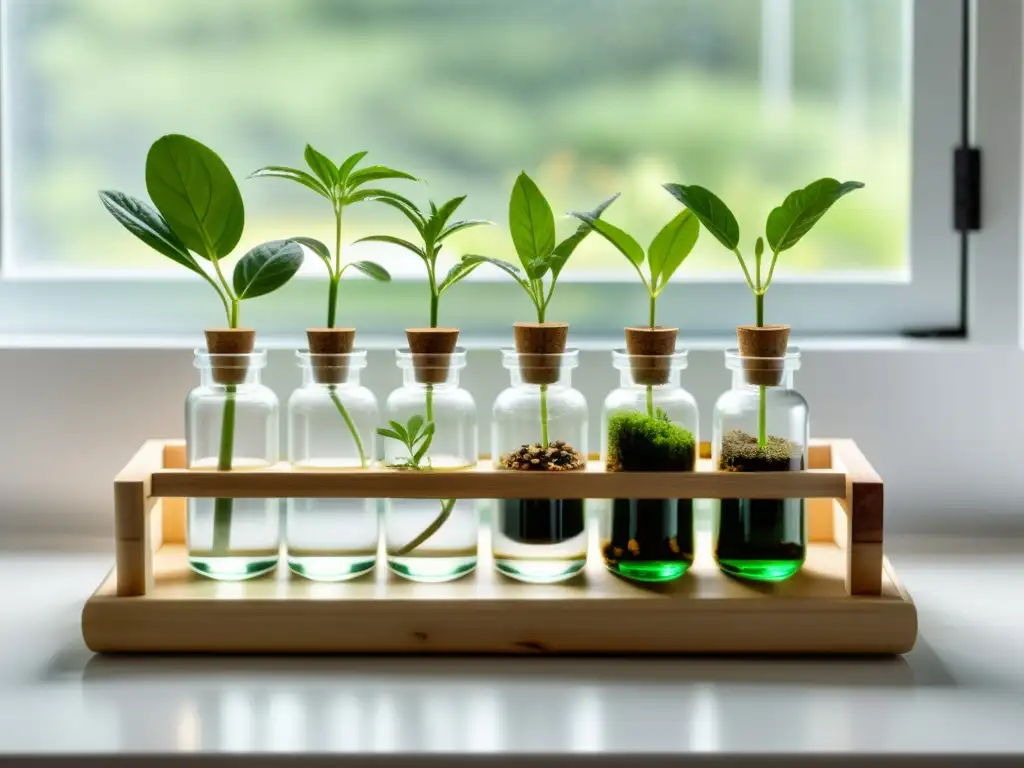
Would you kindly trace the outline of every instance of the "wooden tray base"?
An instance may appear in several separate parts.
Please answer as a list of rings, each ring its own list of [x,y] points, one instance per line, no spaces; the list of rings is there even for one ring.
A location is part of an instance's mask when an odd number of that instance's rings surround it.
[[[665,585],[643,586],[609,574],[592,548],[587,568],[579,578],[559,585],[524,585],[493,572],[485,530],[477,572],[448,584],[417,584],[396,577],[383,568],[348,583],[316,583],[289,574],[283,562],[274,575],[239,583],[218,583],[191,574],[182,545],[165,545],[153,555],[153,588],[141,597],[117,597],[117,577],[113,571],[84,606],[83,631],[87,647],[98,652],[274,653],[523,653],[898,654],[911,650],[918,632],[915,606],[885,561],[880,596],[850,596],[846,590],[847,557],[837,544],[812,542],[804,570],[779,586],[744,583],[720,574],[710,557],[699,557],[687,576]],[[707,533],[696,542],[699,553],[711,552]]]

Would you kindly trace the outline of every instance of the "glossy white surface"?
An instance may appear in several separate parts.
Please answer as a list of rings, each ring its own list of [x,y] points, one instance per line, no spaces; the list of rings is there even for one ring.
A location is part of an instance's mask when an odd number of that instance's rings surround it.
[[[916,650],[903,659],[848,660],[369,658],[167,658],[93,657],[82,645],[78,624],[81,604],[109,567],[110,555],[0,553],[0,579],[8,587],[0,611],[0,755],[15,753],[278,753],[301,752],[405,756],[456,753],[495,757],[510,753],[598,755],[716,753],[766,754],[816,752],[1024,753],[1024,541],[977,541],[958,549],[947,540],[893,541],[890,556],[919,607],[921,633]]]

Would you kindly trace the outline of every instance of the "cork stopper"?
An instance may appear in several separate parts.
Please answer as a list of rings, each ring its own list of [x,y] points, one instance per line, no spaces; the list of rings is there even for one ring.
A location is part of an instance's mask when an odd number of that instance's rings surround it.
[[[452,354],[456,348],[459,330],[451,328],[412,328],[405,331],[412,356],[414,372],[416,382],[426,384],[439,384],[447,381]]]
[[[245,381],[249,366],[249,356],[253,352],[255,340],[255,330],[245,328],[232,328],[230,329],[205,329],[205,334],[208,352],[216,357],[212,359],[211,370],[213,381],[220,384],[239,384]]]
[[[657,326],[653,328],[647,327],[625,327],[626,349],[630,357],[630,364],[634,382],[643,385],[656,385],[668,383],[671,376],[672,357],[674,353],[679,329]]]
[[[559,380],[561,365],[561,355],[565,352],[567,341],[568,323],[517,323],[513,326],[515,345],[519,357],[520,369],[523,381],[530,384],[553,384]]]
[[[736,328],[739,347],[739,354],[743,361],[746,381],[750,384],[768,386],[776,386],[780,384],[783,377],[790,325],[768,325],[761,327],[750,325],[744,325]]]
[[[314,381],[324,384],[339,384],[347,381],[349,369],[349,356],[354,346],[355,328],[316,328],[306,330]]]

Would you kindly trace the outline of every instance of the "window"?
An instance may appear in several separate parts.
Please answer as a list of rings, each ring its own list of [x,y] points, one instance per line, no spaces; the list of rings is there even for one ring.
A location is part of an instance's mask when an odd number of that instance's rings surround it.
[[[311,192],[271,179],[245,180],[247,173],[263,164],[299,164],[306,141],[336,157],[367,148],[371,159],[413,171],[430,185],[403,189],[419,199],[469,193],[464,212],[499,224],[461,234],[455,248],[515,259],[505,224],[508,194],[517,171],[528,169],[558,211],[590,208],[613,191],[623,194],[606,216],[646,242],[679,206],[659,186],[668,180],[702,184],[720,192],[736,211],[748,252],[767,213],[790,190],[822,175],[864,180],[868,189],[844,200],[799,248],[785,255],[767,303],[768,319],[784,319],[803,332],[895,332],[910,326],[956,325],[959,314],[959,244],[951,225],[951,159],[959,118],[959,0],[912,4],[900,0],[370,0],[2,0],[3,239],[0,331],[184,332],[218,320],[218,304],[203,285],[127,236],[101,209],[95,191],[109,186],[142,195],[144,157],[150,141],[169,131],[191,134],[218,150],[239,178],[247,206],[245,245],[300,233],[330,240],[331,212]],[[602,241],[591,237],[571,262],[552,312],[581,332],[614,333],[637,319],[643,296],[630,267]],[[720,333],[752,317],[752,304],[734,259],[706,234],[662,303],[662,318],[693,332]],[[351,282],[342,288],[343,314],[371,334],[422,323],[422,264],[386,246],[365,244],[347,250],[383,262],[401,281],[390,286]],[[447,294],[441,321],[485,333],[503,333],[513,319],[529,318],[530,303],[502,274],[481,268],[473,277],[482,284]],[[312,258],[303,278],[274,297],[245,307],[245,320],[265,333],[291,333],[322,322],[327,285]],[[370,233],[404,230],[405,220],[385,206],[362,205],[347,216],[346,242]],[[39,307],[61,308],[40,318]]]

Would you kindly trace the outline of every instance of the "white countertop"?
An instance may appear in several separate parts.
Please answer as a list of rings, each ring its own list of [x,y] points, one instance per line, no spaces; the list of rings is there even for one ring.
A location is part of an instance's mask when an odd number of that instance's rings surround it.
[[[667,758],[732,753],[748,755],[908,753],[1024,754],[1024,540],[954,542],[921,538],[891,542],[889,555],[920,610],[920,636],[915,651],[903,658],[853,660],[462,658],[394,658],[96,657],[82,645],[79,626],[81,605],[112,564],[110,554],[0,553],[0,579],[9,586],[0,608],[0,763],[5,755],[101,755],[145,753],[197,758],[212,753],[329,753],[338,756],[392,758],[376,764],[410,764],[416,757],[452,755],[486,758],[540,755],[584,758],[644,754],[643,765],[653,765],[655,756]]]

